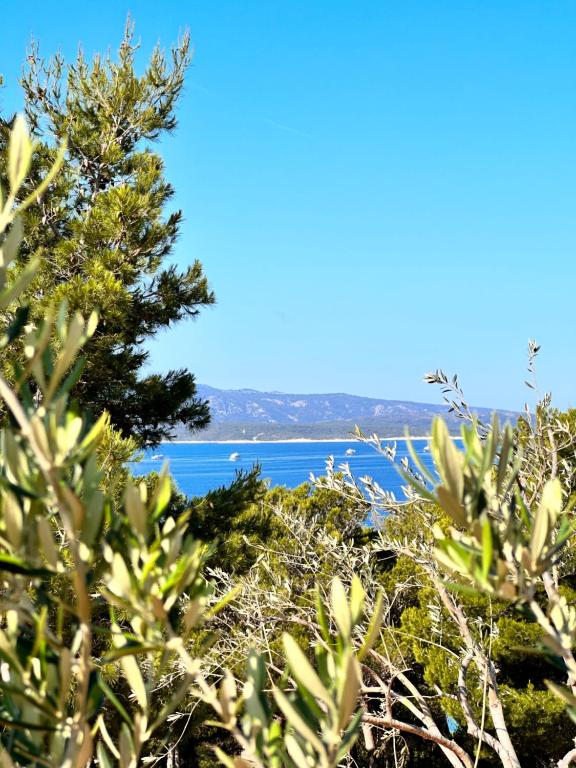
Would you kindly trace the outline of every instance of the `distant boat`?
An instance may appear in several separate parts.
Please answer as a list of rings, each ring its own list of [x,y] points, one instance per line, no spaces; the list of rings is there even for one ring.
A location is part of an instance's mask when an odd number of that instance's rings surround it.
[[[352,448],[350,448],[345,451],[345,455],[350,456],[355,454],[356,452],[356,450]]]
[[[229,459],[231,461],[237,461],[240,457],[240,453],[236,452],[234,452],[230,454]]]
[[[160,460],[164,458],[163,454],[155,454],[151,456],[151,460]]]

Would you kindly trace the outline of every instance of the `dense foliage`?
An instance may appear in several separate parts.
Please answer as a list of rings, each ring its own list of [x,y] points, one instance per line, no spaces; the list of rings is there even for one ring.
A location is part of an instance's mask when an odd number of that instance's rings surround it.
[[[143,445],[152,445],[171,435],[178,424],[193,430],[208,423],[207,404],[195,398],[194,377],[184,369],[161,374],[140,374],[148,358],[143,342],[183,318],[196,316],[200,309],[215,302],[198,261],[182,272],[165,263],[177,238],[183,215],[178,211],[163,215],[174,191],[164,177],[164,164],[152,145],[176,127],[175,111],[182,89],[189,56],[189,41],[186,36],[170,53],[170,63],[158,47],[141,76],[134,71],[136,50],[132,30],[128,25],[116,61],[109,55],[87,62],[81,51],[74,63],[66,65],[59,54],[46,63],[34,47],[28,55],[23,80],[26,113],[37,146],[30,174],[18,192],[18,200],[31,193],[50,167],[62,141],[66,140],[66,149],[60,173],[40,197],[38,205],[28,211],[18,263],[23,267],[31,259],[39,259],[37,273],[26,291],[31,318],[38,321],[50,307],[62,301],[86,315],[97,309],[101,320],[86,349],[85,366],[71,392],[94,415],[106,409],[114,426],[125,436],[135,435]],[[0,151],[8,140],[12,119],[5,120],[0,131]]]
[[[241,700],[231,673],[226,673],[218,690],[209,683],[201,625],[217,615],[233,597],[233,592],[208,607],[213,589],[202,574],[210,550],[187,532],[193,508],[179,513],[169,507],[171,483],[165,471],[157,478],[151,495],[145,482],[135,485],[128,476],[122,490],[123,505],[117,505],[104,482],[98,451],[110,417],[105,411],[94,424],[68,402],[79,351],[96,331],[98,318],[93,312],[87,320],[61,303],[55,316],[49,312],[38,324],[28,323],[25,308],[14,306],[36,274],[37,265],[30,262],[22,273],[15,266],[23,230],[21,215],[55,177],[58,162],[34,193],[17,202],[34,150],[20,117],[10,135],[7,160],[8,194],[0,210],[0,309],[15,316],[0,339],[3,349],[23,341],[26,364],[13,357],[12,385],[0,374],[0,393],[11,419],[0,435],[0,573],[2,596],[0,603],[0,762],[5,766],[82,768],[92,765],[134,768],[166,747],[169,755],[175,749],[165,725],[181,701],[189,694],[213,707],[224,728],[258,765],[290,766],[310,760],[322,768],[334,768],[357,738],[362,714],[357,705],[361,682],[360,660],[377,637],[378,615],[357,652],[353,633],[364,618],[364,592],[357,577],[352,581],[349,598],[341,581],[333,578],[329,605],[319,597],[316,614],[324,629],[315,672],[290,634],[282,636],[288,667],[272,694],[277,705],[272,707],[265,692],[265,659],[252,653]],[[214,748],[219,759],[227,765],[247,765],[246,761]],[[297,685],[285,689],[289,670]],[[299,713],[303,706],[311,711],[304,721]],[[319,694],[325,708],[312,703]]]
[[[264,490],[256,471],[202,498],[187,499],[176,492],[167,473],[135,479],[126,465],[138,444],[154,443],[177,422],[202,422],[206,412],[193,399],[193,381],[184,371],[163,379],[138,379],[144,338],[212,299],[198,265],[182,275],[159,268],[176,235],[178,218],[161,219],[171,191],[162,178],[160,159],[142,144],[171,129],[187,57],[187,40],[174,51],[171,69],[157,51],[141,79],[133,71],[134,48],[128,31],[117,63],[77,60],[62,86],[63,64],[57,58],[44,69],[34,52],[24,82],[35,147],[21,117],[4,126],[3,191],[0,207],[1,398],[6,415],[0,438],[0,762],[2,768],[164,765],[206,767],[218,760],[229,768],[318,768],[429,765],[565,768],[576,758],[576,600],[573,502],[576,483],[576,422],[573,412],[557,413],[547,398],[513,428],[477,422],[460,396],[457,380],[435,373],[452,408],[466,420],[459,451],[441,420],[435,423],[430,446],[437,474],[430,473],[415,456],[398,467],[406,481],[405,498],[397,500],[368,479],[356,480],[346,466],[327,465],[326,476],[296,489]],[[388,460],[396,461],[394,448],[359,434]]]

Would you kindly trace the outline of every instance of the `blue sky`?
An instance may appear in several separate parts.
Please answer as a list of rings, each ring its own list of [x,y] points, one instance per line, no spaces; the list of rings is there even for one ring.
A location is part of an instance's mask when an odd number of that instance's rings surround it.
[[[145,55],[158,39],[167,46],[188,26],[196,50],[175,134],[160,145],[186,221],[173,259],[182,266],[199,257],[219,300],[197,320],[160,335],[151,346],[153,368],[189,367],[202,382],[225,388],[247,387],[300,392],[344,392],[390,398],[436,401],[440,394],[422,382],[423,373],[435,367],[459,373],[470,403],[520,409],[530,393],[524,386],[527,341],[531,336],[540,342],[539,383],[561,407],[575,405],[576,181],[576,1],[397,1],[278,0],[80,3],[64,1],[55,5],[35,1],[3,8],[2,107],[19,108],[17,79],[30,35],[36,36],[45,55],[59,48],[71,58],[80,42],[88,54],[118,45],[127,11],[133,15]]]

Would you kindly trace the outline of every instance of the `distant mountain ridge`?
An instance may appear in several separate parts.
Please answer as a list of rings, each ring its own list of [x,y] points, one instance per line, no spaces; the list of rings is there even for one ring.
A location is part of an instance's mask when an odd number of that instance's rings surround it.
[[[443,414],[452,432],[458,431],[461,422],[443,405],[371,398],[341,393],[319,394],[294,394],[278,392],[262,392],[250,389],[224,390],[205,385],[197,385],[198,396],[209,401],[212,419],[208,428],[197,433],[179,432],[177,439],[213,440],[258,439],[262,440],[301,439],[329,439],[349,437],[356,423],[366,432],[376,432],[383,437],[402,435],[406,427],[415,436],[429,433],[434,416]],[[474,408],[475,412],[484,420],[490,419],[492,410],[488,408]],[[515,421],[519,414],[509,411],[498,411],[501,419]]]

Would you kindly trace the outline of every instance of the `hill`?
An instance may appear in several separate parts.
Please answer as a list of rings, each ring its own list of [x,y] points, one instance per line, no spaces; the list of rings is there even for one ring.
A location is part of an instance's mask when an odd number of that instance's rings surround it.
[[[406,427],[412,435],[428,435],[434,416],[441,414],[445,417],[451,430],[455,433],[459,431],[460,421],[442,405],[363,397],[341,393],[325,394],[292,394],[277,392],[261,392],[251,389],[223,390],[205,385],[198,385],[198,395],[209,401],[212,421],[208,428],[196,433],[180,430],[176,439],[201,440],[233,440],[250,439],[271,440],[294,439],[332,439],[349,437],[356,424],[366,433],[376,432],[383,437],[403,435]],[[475,412],[484,420],[490,420],[492,410],[487,408],[474,408]],[[515,421],[518,414],[508,411],[498,411],[501,419]]]

